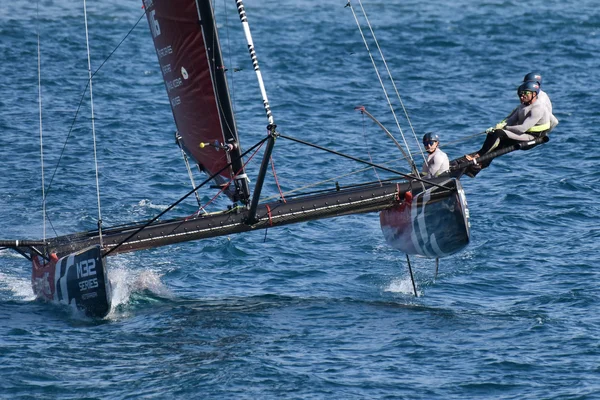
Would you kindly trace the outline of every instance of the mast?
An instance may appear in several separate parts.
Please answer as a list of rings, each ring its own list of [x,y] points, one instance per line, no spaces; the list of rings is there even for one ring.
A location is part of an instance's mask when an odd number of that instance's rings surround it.
[[[225,144],[231,145],[229,153],[229,159],[232,163],[232,173],[238,194],[237,196],[242,203],[247,204],[250,194],[247,176],[244,170],[241,148],[231,102],[229,89],[227,84],[226,69],[223,59],[212,5],[210,0],[196,0],[196,4],[201,25],[212,77],[223,133],[225,140]]]
[[[182,149],[210,176],[222,170],[213,180],[233,200],[247,204],[250,192],[241,157],[242,152],[234,117],[227,83],[226,70],[222,57],[212,6],[210,0],[144,0],[146,13],[178,133],[180,137],[179,143]],[[234,185],[225,187],[233,179]],[[224,168],[231,161],[231,167]]]
[[[257,222],[256,214],[261,193],[266,173],[277,136],[276,127],[271,111],[266,91],[260,70],[250,30],[242,0],[236,0],[237,8],[244,31],[253,65],[259,85],[268,122],[267,128],[269,137],[257,179],[250,207],[249,215],[247,223],[252,224]]]

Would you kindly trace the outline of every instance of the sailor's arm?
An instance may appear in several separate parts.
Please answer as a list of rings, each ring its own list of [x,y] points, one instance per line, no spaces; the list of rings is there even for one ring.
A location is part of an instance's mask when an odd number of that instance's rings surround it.
[[[543,107],[532,107],[529,113],[525,119],[521,124],[516,124],[514,125],[507,123],[507,125],[504,129],[512,132],[518,134],[525,134],[529,129],[533,128],[536,124],[542,120],[546,111]]]

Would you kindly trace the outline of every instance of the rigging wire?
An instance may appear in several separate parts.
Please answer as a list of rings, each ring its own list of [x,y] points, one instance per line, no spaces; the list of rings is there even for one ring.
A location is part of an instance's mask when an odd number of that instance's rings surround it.
[[[402,100],[396,85],[382,51],[375,34],[371,24],[365,10],[362,4],[362,0],[358,0],[360,6],[374,41],[376,45],[390,80],[403,111],[408,123],[411,130],[416,143],[417,143],[424,161],[426,161],[425,155],[422,149],[419,144],[420,142],[417,137],[413,126],[409,117],[408,113]]]
[[[274,161],[272,157],[270,157],[270,161],[274,178],[280,197],[285,204],[286,202],[286,201],[283,193],[280,186],[276,171],[274,164]]]
[[[241,159],[256,148],[260,146],[269,139],[269,137],[265,137],[258,142],[253,146],[234,160],[233,160],[218,171],[209,177],[200,184],[167,208],[136,230],[110,250],[103,254],[103,258],[107,256],[125,243],[144,229],[156,221],[165,214],[171,210],[196,191],[212,180],[222,172],[228,168],[230,168],[232,163],[240,159]]]
[[[326,148],[322,146],[279,133],[279,137],[286,139],[305,145],[315,148],[337,155],[368,165],[372,166],[385,171],[390,172],[411,180],[420,182],[422,184],[426,183],[433,186],[443,189],[448,190],[453,190],[453,189],[437,183],[421,178],[419,174],[411,175],[404,173],[385,167],[382,165],[369,162],[331,149]]]
[[[227,7],[227,0],[223,0],[223,4],[225,24],[225,28],[227,44],[227,53],[229,60],[229,65],[233,65],[232,56],[230,34],[230,30],[228,18],[229,13]],[[236,114],[235,105],[235,82],[233,74],[231,74],[231,78],[226,79],[231,83],[230,95],[232,106],[232,111]],[[230,76],[226,74],[226,77]]]
[[[46,203],[44,173],[44,163],[43,140],[42,108],[42,95],[41,72],[41,53],[40,36],[39,13],[39,0],[36,3],[36,13],[37,35],[37,56],[38,66],[38,96],[39,118],[39,129],[40,147],[41,169],[42,206],[43,232],[43,240],[45,243],[46,237]]]
[[[50,180],[46,189],[46,194],[43,201],[45,201],[48,194],[52,186],[53,181],[58,170],[59,166],[64,154],[69,139],[73,131],[76,122],[78,117],[79,112],[83,103],[84,98],[91,80],[91,79],[88,79],[86,85],[83,90],[74,116],[66,138],[64,143],[54,170]],[[93,78],[106,63],[122,44],[131,34],[145,15],[145,11],[137,21],[134,25],[105,59],[95,71],[92,75],[92,79]],[[57,234],[56,230],[53,229],[56,235]]]
[[[386,89],[381,75],[378,70],[374,59],[357,17],[355,12],[349,0],[346,6],[351,9],[353,15],[364,44],[366,48],[373,66],[376,74],[384,93],[384,95],[389,106],[393,117],[395,121],[401,135],[411,161],[409,163],[411,164],[411,168],[416,175],[418,172],[416,166],[409,147],[403,132]]]
[[[91,63],[91,59],[89,41],[86,0],[83,0],[84,12],[85,29],[87,53],[88,64],[89,86],[92,131],[94,158],[95,170],[96,186],[97,202],[98,214],[98,227],[100,246],[103,247],[102,230],[102,225],[101,202],[100,196],[99,173],[97,157],[97,144],[95,128],[95,121],[93,97],[93,91]]]
[[[260,202],[265,202],[271,200],[279,198],[279,196],[283,196],[285,195],[287,196],[297,192],[303,191],[303,190],[315,187],[320,186],[326,183],[338,180],[345,177],[358,174],[369,170],[375,167],[371,166],[358,170],[354,171],[344,174],[317,182],[284,192],[277,196],[273,196],[261,198]]]
[[[471,138],[487,134],[487,132],[483,131],[481,132],[465,136],[459,139],[452,141],[448,142],[444,142],[444,146],[447,146],[453,144],[459,143],[467,140]]]
[[[189,160],[187,155],[182,147],[178,141],[182,138],[181,137],[177,131],[175,134],[176,137],[176,141],[181,151],[186,167],[192,186],[192,188],[196,186],[191,167],[190,166]],[[199,213],[200,211],[204,213],[206,212],[203,207],[199,196],[197,192],[195,192],[195,196],[199,207]]]
[[[267,139],[266,137],[256,149],[256,150],[248,159],[232,178],[224,185],[222,185],[221,190],[210,200],[203,206],[201,206],[201,210],[205,208],[210,204],[222,193],[233,183],[240,173],[244,170],[246,166],[254,157],[260,149],[262,145]],[[199,213],[195,213],[191,216],[197,216]],[[233,161],[228,164],[229,165],[233,163]]]

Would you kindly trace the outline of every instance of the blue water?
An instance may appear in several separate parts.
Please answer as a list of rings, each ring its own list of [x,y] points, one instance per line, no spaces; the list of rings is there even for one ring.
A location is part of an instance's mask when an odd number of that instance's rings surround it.
[[[527,71],[540,71],[560,122],[547,145],[498,159],[475,179],[463,179],[471,211],[472,243],[462,253],[442,260],[436,281],[432,260],[413,258],[419,298],[413,296],[404,256],[385,245],[376,213],[310,222],[259,232],[176,245],[109,258],[115,308],[105,320],[91,320],[68,307],[35,302],[30,288],[30,264],[16,253],[0,251],[0,397],[10,399],[58,398],[313,399],[600,399],[599,193],[598,125],[600,121],[600,13],[596,0],[482,1],[401,1],[364,1],[364,5],[418,136],[431,129],[441,135],[445,150],[452,158],[477,149],[484,137],[474,135],[503,118],[517,103],[515,89]],[[38,239],[44,235],[42,222],[37,67],[37,30],[41,32],[42,98],[46,187],[55,172],[48,195],[48,237],[93,228],[98,220],[89,97],[85,97],[68,141],[67,137],[86,84],[87,66],[82,3],[65,0],[41,0],[38,19],[35,1],[2,1],[0,12],[0,235],[4,239]],[[399,137],[350,9],[342,1],[246,0],[246,7],[275,121],[283,133],[406,170],[399,153],[383,132],[352,109],[363,104]],[[93,88],[102,216],[105,226],[153,217],[191,188],[174,136],[174,124],[146,22],[144,18],[95,76]],[[218,1],[216,10],[229,69],[239,131],[246,149],[264,137],[267,121],[233,1]],[[343,177],[363,166],[280,139],[273,156],[283,191],[336,177],[343,184],[377,178],[371,170]],[[92,69],[97,69],[143,14],[139,2],[88,2]],[[196,210],[194,198],[169,215],[188,215]],[[273,177],[269,175],[264,195],[277,195]],[[410,126],[400,114],[401,127],[413,145]],[[219,198],[211,210],[223,209],[228,201]],[[213,198],[214,190],[201,192],[203,203]],[[255,180],[258,160],[248,170]]]

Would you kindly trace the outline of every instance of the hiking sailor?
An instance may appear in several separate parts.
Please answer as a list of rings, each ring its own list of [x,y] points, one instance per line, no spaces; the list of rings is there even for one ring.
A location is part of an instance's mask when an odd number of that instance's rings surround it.
[[[466,156],[467,160],[471,160],[490,152],[513,144],[520,141],[530,141],[545,134],[551,129],[550,116],[548,109],[544,103],[540,102],[538,96],[540,88],[537,81],[527,81],[520,85],[517,92],[522,104],[508,118],[502,128],[495,129],[488,134],[480,150],[475,153]],[[481,164],[481,168],[486,168],[492,162],[490,160]]]
[[[539,97],[537,101],[543,104],[547,109],[549,113],[550,119],[550,130],[554,129],[554,128],[559,122],[553,114],[553,110],[551,101],[549,97],[546,92],[541,89],[542,83],[542,77],[540,73],[531,72],[524,76],[523,82],[533,81],[537,82],[540,87],[537,97]]]
[[[540,87],[539,91],[537,95],[537,102],[542,103],[547,109],[549,113],[550,117],[550,131],[554,129],[559,122],[553,114],[553,109],[551,101],[549,97],[546,92],[541,89],[542,82],[542,78],[541,74],[534,72],[530,72],[524,76],[523,83],[530,81],[537,82]],[[520,107],[516,107],[505,119],[494,126],[487,129],[485,133],[490,133],[497,129],[502,129],[506,124],[507,119],[511,117]]]
[[[428,154],[426,161],[424,162],[421,175],[425,178],[429,178],[436,177],[449,170],[449,160],[447,154],[440,149],[439,148],[439,135],[430,132],[423,135],[423,144]]]

